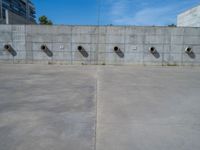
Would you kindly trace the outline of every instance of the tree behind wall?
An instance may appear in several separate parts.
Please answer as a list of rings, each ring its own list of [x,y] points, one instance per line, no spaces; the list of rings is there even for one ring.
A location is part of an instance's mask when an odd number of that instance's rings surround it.
[[[45,16],[41,16],[40,18],[39,16],[39,24],[42,25],[53,25],[52,21],[50,20]]]
[[[167,26],[169,27],[177,27],[176,24],[171,24],[169,25]]]

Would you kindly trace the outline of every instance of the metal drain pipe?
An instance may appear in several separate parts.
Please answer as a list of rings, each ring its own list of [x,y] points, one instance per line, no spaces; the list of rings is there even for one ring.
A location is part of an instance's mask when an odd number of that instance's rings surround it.
[[[150,53],[155,54],[157,51],[155,47],[150,47],[149,49]]]
[[[190,54],[193,52],[191,47],[187,47],[185,50],[185,53]]]

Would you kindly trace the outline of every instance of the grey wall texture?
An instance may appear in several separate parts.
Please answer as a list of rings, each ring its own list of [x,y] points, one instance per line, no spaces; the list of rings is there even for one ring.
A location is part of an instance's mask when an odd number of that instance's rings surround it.
[[[200,5],[196,7],[189,10],[178,15],[177,22],[177,26],[188,27],[200,27]]]
[[[167,27],[145,27],[123,26],[51,26],[29,25],[0,25],[0,62],[5,63],[31,63],[64,64],[88,64],[96,65],[94,64],[104,65],[108,64],[115,65],[142,64],[143,65],[200,65],[200,28],[187,28],[179,27],[181,28]],[[7,44],[12,47],[9,50],[5,48]],[[192,50],[187,53],[186,54],[185,49]],[[154,47],[152,53],[148,50]],[[44,49],[41,49],[42,45]]]

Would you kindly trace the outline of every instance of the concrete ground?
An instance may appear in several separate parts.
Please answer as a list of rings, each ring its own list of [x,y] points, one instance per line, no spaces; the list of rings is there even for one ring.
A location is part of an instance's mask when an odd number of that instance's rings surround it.
[[[200,68],[163,67],[121,66],[83,66],[27,65],[10,65],[0,64],[0,150],[191,150],[200,150]]]

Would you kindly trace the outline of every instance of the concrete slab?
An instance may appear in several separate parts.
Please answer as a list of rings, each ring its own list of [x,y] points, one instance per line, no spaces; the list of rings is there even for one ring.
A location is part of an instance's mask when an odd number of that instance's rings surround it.
[[[149,68],[127,67],[107,67],[99,69],[98,75],[99,77],[98,88],[98,104],[97,139],[97,150],[162,150],[189,150],[187,149],[200,150],[200,145],[199,141],[200,135],[200,121],[199,117],[200,113],[200,103],[199,99],[200,83],[200,69],[182,68]]]
[[[84,67],[70,67],[21,65],[0,65],[0,150],[65,150],[67,149],[72,150],[94,150],[95,141],[96,101],[95,96],[96,83],[94,69],[90,68],[85,71]]]
[[[0,64],[0,150],[7,150],[72,150],[151,150],[186,150],[190,149],[195,150],[200,150],[200,145],[199,141],[200,135],[200,103],[199,99],[200,83],[200,68],[196,67],[167,67],[111,66],[77,66],[35,65],[11,65]]]

